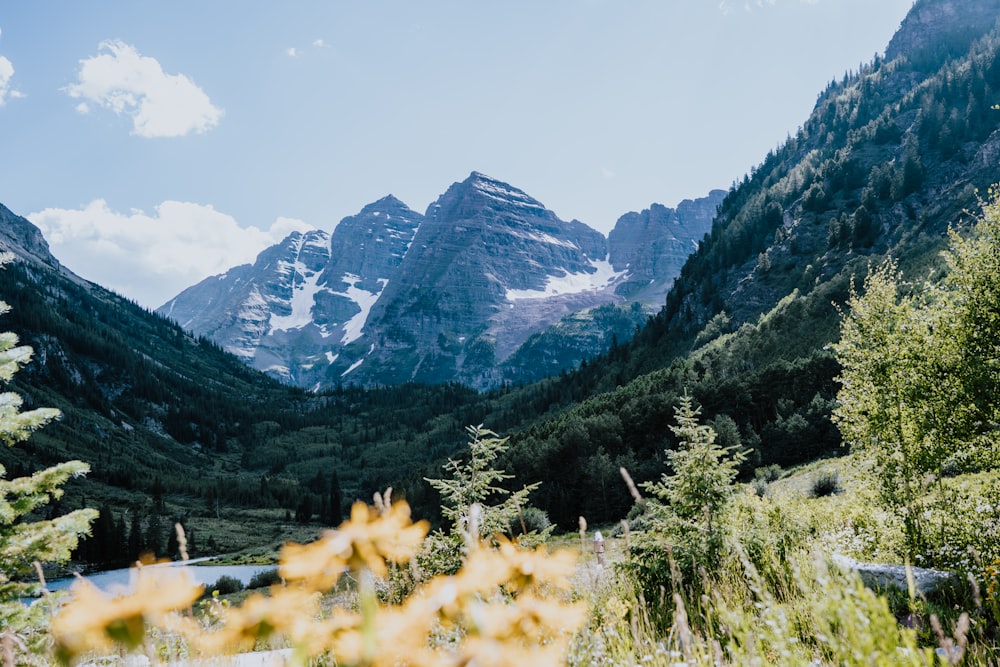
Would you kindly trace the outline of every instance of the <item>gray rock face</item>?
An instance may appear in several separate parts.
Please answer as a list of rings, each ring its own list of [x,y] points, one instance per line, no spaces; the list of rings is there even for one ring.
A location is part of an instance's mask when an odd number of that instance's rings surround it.
[[[94,286],[90,282],[78,276],[64,266],[51,254],[49,246],[41,231],[27,219],[12,212],[0,203],[0,251],[12,254],[16,260],[29,265],[35,265],[58,272],[76,284],[87,287]]]
[[[211,277],[186,290],[160,308],[158,312],[172,318],[185,328],[212,339],[225,349],[260,369],[292,382],[298,380],[291,362],[297,346],[329,336],[334,328],[328,317],[326,326],[313,322],[314,297],[321,273],[329,262],[329,237],[325,232],[317,230],[303,234],[295,231],[279,244],[260,253],[254,265],[241,265],[219,276]]]
[[[60,266],[59,262],[52,256],[47,242],[38,228],[26,219],[13,213],[0,203],[0,251],[9,252],[21,260],[43,264],[50,267],[55,268]]]
[[[621,216],[609,236],[610,260],[614,270],[627,272],[627,276],[616,288],[617,295],[655,307],[661,306],[673,282],[687,258],[697,247],[698,243],[710,228],[717,209],[726,194],[724,190],[713,190],[707,197],[682,201],[675,210],[656,203],[639,213],[631,212]]]
[[[564,222],[523,191],[475,172],[463,182],[454,184],[430,206],[395,282],[389,284],[372,312],[371,325],[379,333],[375,345],[355,373],[356,378],[385,378],[391,383],[410,381],[431,382],[461,381],[476,386],[489,386],[495,366],[530,335],[572,311],[613,300],[612,286],[618,277],[607,262],[606,240],[600,233],[579,222]]]
[[[917,57],[927,48],[950,48],[964,52],[972,41],[992,29],[1000,16],[1000,0],[918,0],[904,19],[886,49],[885,56],[890,61],[902,56]]]
[[[389,385],[412,381],[435,383],[458,381],[481,389],[538,375],[503,361],[540,358],[536,336],[532,355],[513,355],[529,338],[569,317],[550,339],[569,352],[548,356],[553,364],[573,364],[605,350],[612,339],[626,340],[617,332],[600,333],[593,328],[609,321],[630,332],[643,313],[628,311],[573,320],[577,313],[599,306],[632,303],[660,303],[682,263],[708,229],[722,192],[670,209],[657,205],[642,213],[623,216],[610,240],[580,221],[565,222],[521,190],[474,171],[465,181],[454,184],[421,216],[390,195],[341,221],[330,236],[321,231],[293,235],[261,253],[255,262],[200,282],[157,310],[190,330],[208,337],[257,368],[306,388],[320,388],[349,383]]]

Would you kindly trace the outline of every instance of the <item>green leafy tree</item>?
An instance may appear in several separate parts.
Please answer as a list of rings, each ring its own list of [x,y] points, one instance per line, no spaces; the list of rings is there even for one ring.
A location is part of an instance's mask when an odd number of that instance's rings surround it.
[[[26,664],[30,664],[30,649],[42,640],[37,630],[44,627],[49,603],[44,599],[27,605],[22,600],[39,592],[40,586],[33,571],[35,563],[66,562],[78,544],[79,537],[87,532],[97,513],[94,509],[81,509],[46,520],[39,518],[38,510],[51,501],[59,499],[63,492],[62,487],[69,478],[85,474],[90,468],[81,461],[69,461],[40,470],[28,476],[8,479],[4,468],[0,465],[0,636],[5,647],[22,646],[29,650],[23,657]],[[28,438],[33,431],[59,416],[59,411],[51,408],[22,409],[22,399],[13,392],[0,393],[0,439],[6,446],[12,446]],[[19,345],[15,333],[0,333],[0,380],[7,382],[32,356],[31,347]],[[11,255],[0,255],[0,264],[11,260]],[[10,308],[0,301],[0,315]]]
[[[869,271],[862,294],[852,287],[847,310],[842,316],[840,341],[833,345],[842,369],[838,380],[842,383],[833,417],[850,448],[871,461],[885,503],[901,512],[910,555],[925,552],[930,538],[925,522],[928,487],[937,485],[939,503],[945,502],[944,469],[947,463],[979,469],[997,466],[998,409],[995,398],[1000,388],[1000,290],[995,276],[1000,275],[1000,203],[995,190],[968,238],[951,233],[951,247],[944,255],[950,271],[937,283],[903,284],[894,261],[889,260]]]
[[[902,511],[908,545],[914,553],[922,547],[925,529],[923,523],[924,509],[920,501],[925,491],[925,476],[946,454],[945,442],[935,435],[930,411],[939,403],[930,397],[937,392],[936,382],[944,369],[933,370],[936,363],[933,336],[934,324],[931,311],[920,306],[920,292],[901,293],[896,263],[888,260],[870,270],[861,294],[852,285],[847,314],[842,318],[841,339],[833,346],[841,364],[839,404],[832,415],[846,442],[855,451],[872,461],[884,503]]]

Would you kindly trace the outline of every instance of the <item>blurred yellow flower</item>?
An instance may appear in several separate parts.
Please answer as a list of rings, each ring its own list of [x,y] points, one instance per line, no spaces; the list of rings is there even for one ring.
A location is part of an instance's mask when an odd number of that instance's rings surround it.
[[[318,590],[326,590],[334,585],[345,567],[358,571],[368,567],[376,576],[383,577],[387,574],[386,560],[398,563],[411,559],[420,547],[430,525],[425,521],[411,523],[409,506],[402,501],[393,505],[383,515],[373,508],[359,502],[352,507],[351,518],[336,530],[328,531],[318,541],[305,545],[288,544],[282,549],[280,568],[281,576],[290,581],[307,581]]]
[[[82,579],[72,586],[70,601],[53,617],[51,629],[59,658],[66,662],[83,652],[91,650],[105,650],[118,643],[131,650],[142,644],[147,625],[162,625],[171,612],[189,607],[201,594],[203,587],[195,584],[188,571],[169,568],[140,568],[136,572],[136,580],[133,592],[115,597],[102,592],[92,584]]]
[[[273,634],[280,634],[298,643],[306,641],[313,631],[315,620],[319,613],[319,602],[317,593],[295,588],[274,586],[270,597],[257,592],[251,595],[238,607],[227,607],[220,611],[221,627],[211,632],[205,632],[189,637],[195,645],[208,654],[231,653],[253,649],[258,641],[267,639]]]

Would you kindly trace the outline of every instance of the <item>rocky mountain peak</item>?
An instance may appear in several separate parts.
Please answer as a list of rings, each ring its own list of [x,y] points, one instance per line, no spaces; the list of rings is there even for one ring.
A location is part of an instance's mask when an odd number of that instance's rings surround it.
[[[53,268],[61,266],[51,253],[47,242],[38,228],[26,219],[13,213],[0,203],[0,251],[10,252],[21,260],[43,264]]]
[[[428,219],[469,219],[477,217],[484,210],[505,211],[510,213],[519,212],[527,216],[555,219],[555,214],[547,210],[542,203],[515,187],[474,170],[465,181],[455,183],[428,208],[426,215]]]
[[[964,52],[973,41],[995,27],[1000,13],[1000,0],[917,0],[902,22],[885,51],[886,60],[890,61],[902,56],[913,58],[930,49]]]
[[[187,290],[161,310],[185,326],[209,336],[257,368],[305,387],[328,387],[343,383],[386,384],[459,381],[484,389],[504,380],[500,366],[532,335],[575,313],[607,304],[613,310],[580,318],[572,329],[598,328],[611,312],[634,328],[635,313],[618,314],[613,307],[628,298],[614,290],[631,270],[644,285],[670,283],[674,276],[653,276],[652,272],[666,266],[676,273],[681,263],[652,258],[613,269],[606,236],[578,221],[566,222],[521,189],[474,171],[464,181],[454,183],[421,215],[390,194],[340,221],[329,236],[319,231],[292,235],[260,255],[254,266],[239,267]],[[683,214],[655,204],[655,220],[680,218],[680,224],[694,238],[703,236],[717,202],[699,201],[679,207]],[[672,253],[674,246],[661,248],[648,234],[667,234],[663,225],[647,224],[628,234],[636,258],[642,249]],[[601,351],[601,335],[576,352],[581,359]],[[691,252],[692,240],[678,241],[677,252]],[[684,233],[670,231],[670,240]]]
[[[686,258],[697,248],[698,243],[710,228],[717,208],[725,196],[725,191],[714,190],[706,197],[684,200],[674,209],[655,203],[641,212],[630,212],[620,217],[609,236],[609,259],[614,270],[627,273],[627,278],[616,287],[617,294],[651,305],[660,306]]]

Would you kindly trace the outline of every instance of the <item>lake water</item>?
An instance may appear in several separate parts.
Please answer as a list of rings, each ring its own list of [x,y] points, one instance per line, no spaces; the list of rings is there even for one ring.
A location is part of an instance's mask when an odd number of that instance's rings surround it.
[[[187,569],[192,575],[197,583],[208,586],[216,582],[221,576],[228,576],[240,580],[245,586],[257,574],[264,571],[276,569],[277,565],[232,565],[220,566],[192,564]],[[110,592],[117,592],[128,589],[135,571],[133,567],[94,573],[83,577],[102,590]],[[50,591],[62,590],[70,587],[77,578],[73,577],[64,577],[47,581],[47,586]],[[146,567],[154,569],[176,567],[184,565],[180,563],[164,563]]]

